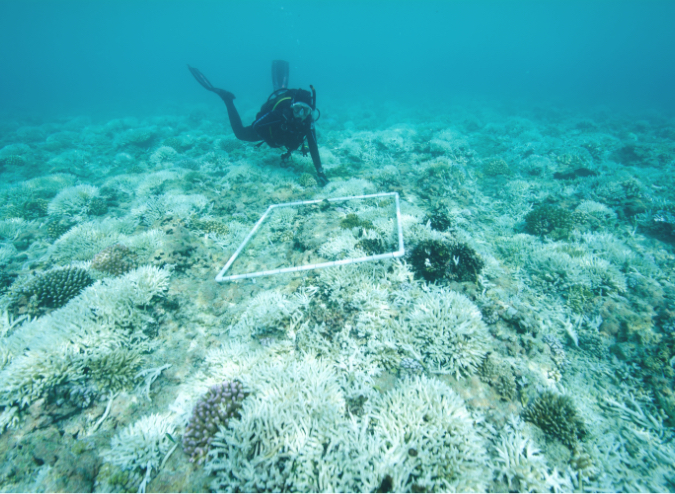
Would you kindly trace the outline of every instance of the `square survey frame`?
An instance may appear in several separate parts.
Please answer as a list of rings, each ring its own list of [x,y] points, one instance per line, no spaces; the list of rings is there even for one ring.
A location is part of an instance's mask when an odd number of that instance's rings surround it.
[[[222,282],[285,273],[295,272],[350,264],[385,259],[402,257],[405,253],[400,210],[399,195],[395,192],[387,192],[367,195],[303,201],[270,205],[226,264],[215,278],[215,282]],[[330,202],[340,202],[350,200],[366,199],[393,196],[395,200],[398,238],[398,251],[356,258],[352,258],[335,261],[262,271],[228,276],[223,276],[231,266],[257,231],[271,211],[276,208],[288,207],[302,205],[317,204],[326,200]]]

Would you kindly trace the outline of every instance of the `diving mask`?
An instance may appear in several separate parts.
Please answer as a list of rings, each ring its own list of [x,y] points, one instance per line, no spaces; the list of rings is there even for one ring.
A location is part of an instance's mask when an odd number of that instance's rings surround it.
[[[291,107],[293,111],[293,116],[301,121],[306,119],[312,112],[311,108],[308,104],[301,102],[295,102]]]

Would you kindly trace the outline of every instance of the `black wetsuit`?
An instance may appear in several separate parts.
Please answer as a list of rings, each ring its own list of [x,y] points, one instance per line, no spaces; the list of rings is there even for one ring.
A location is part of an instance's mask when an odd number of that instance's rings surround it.
[[[276,90],[262,107],[255,120],[250,126],[244,127],[238,112],[233,102],[235,96],[228,91],[214,87],[206,77],[197,69],[188,65],[188,69],[199,83],[207,90],[219,95],[226,105],[230,122],[236,137],[241,140],[252,142],[264,141],[270,146],[275,148],[284,147],[288,150],[281,158],[288,158],[292,151],[302,148],[303,155],[307,155],[304,145],[305,139],[317,173],[318,183],[323,186],[328,182],[327,178],[322,168],[316,137],[312,112],[303,119],[295,118],[292,106],[293,103],[304,104],[308,112],[315,108],[316,94],[311,86],[312,92],[300,89],[287,89],[288,75],[288,62],[280,60],[274,60],[272,67],[273,84]]]
[[[267,109],[263,108],[251,125],[244,127],[238,112],[233,102],[233,96],[229,93],[224,91],[220,95],[226,105],[232,129],[238,139],[251,142],[263,141],[273,148],[285,147],[288,151],[287,156],[293,151],[303,147],[305,139],[320,182],[327,182],[322,166],[315,133],[314,121],[311,115],[303,120],[294,118],[291,104],[295,90],[289,89],[274,100],[275,104],[271,105]]]

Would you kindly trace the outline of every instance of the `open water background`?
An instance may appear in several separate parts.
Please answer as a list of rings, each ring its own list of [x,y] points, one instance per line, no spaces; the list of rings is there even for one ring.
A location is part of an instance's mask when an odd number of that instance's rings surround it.
[[[575,105],[599,104],[632,109],[654,108],[671,111],[675,106],[675,54],[675,2],[652,0],[628,1],[358,1],[195,1],[0,1],[0,109],[38,114],[100,112],[130,115],[169,104],[213,103],[210,95],[198,89],[184,66],[188,63],[201,69],[214,83],[235,93],[240,98],[262,99],[271,91],[269,68],[272,58],[291,60],[291,86],[315,84],[321,98],[383,99],[414,104],[417,100],[450,101],[467,98]]]

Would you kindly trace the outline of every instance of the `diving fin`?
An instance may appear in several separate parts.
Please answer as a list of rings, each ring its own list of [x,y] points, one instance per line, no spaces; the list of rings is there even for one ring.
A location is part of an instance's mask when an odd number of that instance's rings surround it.
[[[272,74],[273,90],[276,91],[280,89],[285,89],[288,87],[289,75],[289,62],[282,60],[272,60]]]
[[[188,68],[196,80],[206,89],[210,91],[215,92],[215,88],[213,86],[205,76],[197,69],[188,65]]]
[[[215,88],[205,76],[197,69],[188,65],[188,68],[194,77],[203,87],[209,91],[213,92],[218,95],[227,103],[227,101],[235,99],[235,95],[230,92],[219,88]]]

